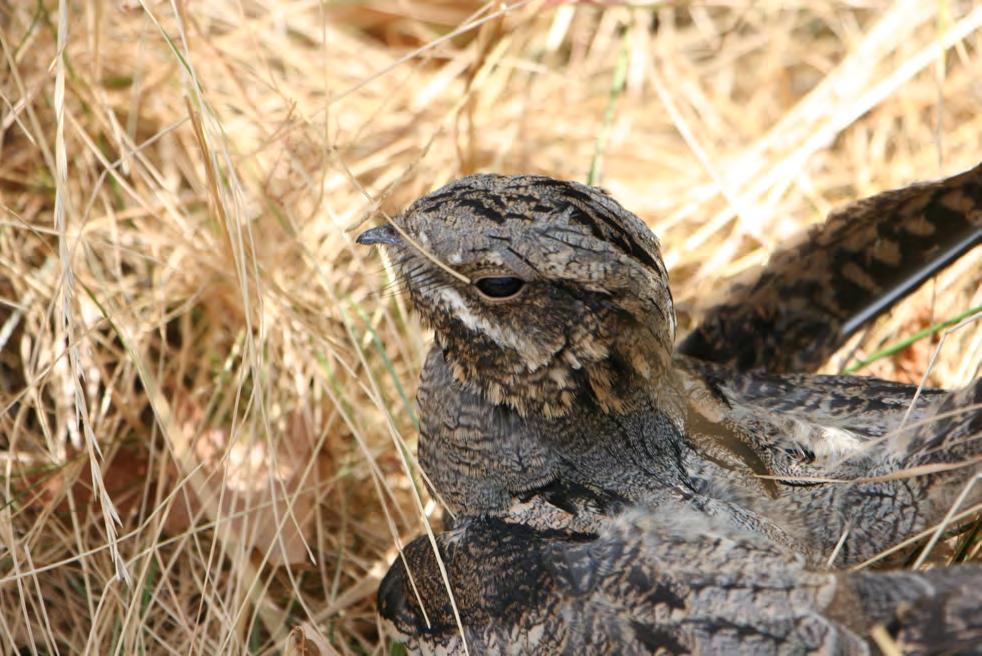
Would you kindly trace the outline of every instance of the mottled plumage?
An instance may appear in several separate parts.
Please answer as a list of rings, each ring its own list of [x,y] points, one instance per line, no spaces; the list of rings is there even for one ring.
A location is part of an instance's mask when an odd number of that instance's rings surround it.
[[[538,176],[509,177],[482,175],[460,179],[416,201],[397,221],[412,241],[408,242],[387,225],[362,234],[360,243],[385,243],[422,317],[435,329],[439,346],[451,356],[446,360],[456,380],[470,384],[492,403],[509,405],[521,414],[566,415],[579,394],[586,390],[606,409],[624,403],[627,369],[643,372],[654,386],[672,382],[660,374],[668,369],[675,336],[675,320],[667,276],[654,235],[635,217],[598,189]],[[473,282],[492,277],[515,277],[525,284],[511,299],[489,299],[476,284],[465,285],[432,262],[421,249]]]
[[[939,519],[966,481],[979,471],[982,382],[960,392],[925,391],[908,415],[914,388],[872,379],[743,372],[673,351],[676,325],[666,273],[656,239],[637,218],[603,192],[572,182],[523,175],[465,177],[417,201],[391,226],[372,229],[358,239],[362,243],[385,243],[416,307],[435,332],[435,343],[425,363],[418,396],[421,424],[419,460],[439,495],[464,522],[443,540],[477,545],[482,539],[473,533],[492,518],[538,536],[522,549],[559,540],[591,541],[629,508],[643,507],[650,513],[682,512],[714,522],[726,535],[750,535],[780,552],[796,554],[814,567],[835,552],[836,564],[858,562]],[[827,328],[839,331],[813,351],[787,358],[774,348],[799,348],[803,334],[776,323],[772,335],[743,351],[717,348],[709,357],[745,366],[809,367],[840,331],[850,312],[865,312],[875,287],[869,286],[866,300],[829,314]],[[714,309],[712,338],[738,340],[747,321],[736,312],[733,323],[724,320],[728,311]],[[925,200],[920,195],[887,207],[899,217],[921,222],[920,214],[906,210]],[[948,185],[942,201],[957,205],[977,220],[977,206],[950,201],[961,191]],[[482,607],[484,591],[464,590],[464,605]],[[826,297],[805,284],[802,299]],[[600,606],[590,597],[581,607],[594,614]],[[792,274],[779,257],[774,267],[786,277]],[[916,476],[903,474],[906,468],[927,466]],[[610,626],[610,641],[627,639]],[[961,176],[968,189],[979,177]],[[881,274],[886,270],[869,265],[868,274]],[[836,286],[843,280],[833,275],[825,281]]]
[[[677,351],[739,369],[765,368],[773,372],[805,372],[815,370],[852,334],[961,255],[982,242],[982,164],[969,171],[943,180],[889,191],[855,203],[831,214],[823,225],[813,227],[796,244],[776,252],[756,279],[729,288],[721,303],[709,310],[699,326],[680,343]]]
[[[438,536],[441,559],[445,565],[470,653],[613,654],[690,653],[737,654],[878,654],[869,634],[876,625],[906,654],[959,650],[962,654],[982,644],[982,566],[964,566],[920,572],[870,572],[836,573],[809,569],[802,559],[754,534],[739,532],[681,506],[653,507],[623,513],[596,539],[480,518]],[[404,550],[405,565],[398,559],[379,587],[379,612],[388,625],[414,651],[437,654],[462,654],[461,633],[428,539],[419,537]],[[407,577],[407,565],[419,596]]]
[[[906,434],[891,435],[888,445],[869,443],[899,426],[915,389],[871,379],[826,377],[788,378],[753,372],[739,374],[672,353],[675,324],[670,292],[657,241],[640,220],[598,189],[542,177],[481,175],[461,179],[415,202],[396,222],[408,239],[386,226],[364,233],[361,242],[386,244],[419,312],[435,329],[435,344],[424,367],[418,398],[421,419],[420,462],[440,495],[457,514],[508,514],[520,503],[525,521],[533,521],[536,506],[552,518],[554,513],[537,490],[561,483],[599,489],[608,496],[636,503],[684,490],[699,507],[823,559],[837,547],[840,564],[868,557],[939,518],[938,498],[947,498],[975,469],[849,486],[791,480],[797,477],[849,480],[886,475],[940,458],[979,456],[979,440],[965,439],[978,429],[979,412],[961,412],[953,422],[919,428],[949,440],[945,450],[925,454],[909,448]],[[907,420],[916,423],[931,417],[945,398],[928,391]],[[479,287],[483,281],[517,280],[523,284],[504,298],[490,298]],[[863,510],[841,546],[843,499]],[[776,405],[781,387],[794,389],[795,404]],[[434,257],[471,281],[468,285],[433,264]],[[903,521],[885,520],[902,510]]]

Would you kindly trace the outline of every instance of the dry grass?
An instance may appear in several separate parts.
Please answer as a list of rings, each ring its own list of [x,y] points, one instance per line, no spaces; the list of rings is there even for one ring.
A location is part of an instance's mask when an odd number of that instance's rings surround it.
[[[0,74],[0,431],[4,502],[0,519],[0,644],[2,653],[272,653],[283,649],[290,626],[309,621],[341,653],[383,653],[372,609],[375,586],[400,541],[417,535],[435,504],[415,495],[405,454],[414,452],[413,388],[428,339],[400,297],[381,292],[389,277],[374,254],[354,247],[352,228],[379,211],[396,212],[413,198],[455,176],[479,170],[524,171],[585,180],[601,141],[602,184],[657,229],[667,253],[684,326],[722,279],[761,263],[783,239],[847,200],[973,166],[982,152],[982,9],[971,2],[735,0],[636,4],[527,2],[505,13],[501,3],[375,0],[337,3],[268,0],[23,2],[0,6],[3,70]],[[922,289],[829,364],[832,369],[981,303],[979,253],[975,253]],[[928,377],[931,385],[958,386],[976,377],[982,356],[982,329],[978,322],[950,335]],[[919,381],[934,347],[927,339],[863,371],[888,378]],[[618,60],[624,62],[625,90],[610,101]]]

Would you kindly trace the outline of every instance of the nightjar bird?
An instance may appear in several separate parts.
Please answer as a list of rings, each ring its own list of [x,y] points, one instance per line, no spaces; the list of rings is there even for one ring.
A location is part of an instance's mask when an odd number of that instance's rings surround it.
[[[476,518],[436,537],[454,597],[452,603],[430,544],[425,536],[410,543],[382,581],[378,596],[379,612],[388,630],[415,653],[452,654],[472,654],[665,654],[700,653],[757,656],[763,654],[878,654],[884,642],[906,654],[979,653],[982,645],[982,566],[964,565],[921,572],[835,572],[809,569],[801,558],[755,534],[738,532],[688,508],[668,505],[652,509],[639,507],[618,515],[596,538],[510,523],[492,517]]]
[[[384,244],[420,315],[434,328],[435,342],[424,367],[418,397],[421,424],[419,459],[438,495],[462,523],[443,540],[466,545],[488,523],[537,536],[530,544],[554,545],[563,540],[591,542],[609,534],[625,512],[701,517],[729,535],[747,535],[801,559],[811,567],[856,563],[938,521],[979,469],[982,383],[957,392],[922,390],[874,379],[777,373],[791,369],[811,370],[854,330],[926,278],[932,270],[978,243],[982,229],[982,166],[960,176],[876,197],[831,216],[824,237],[778,254],[756,283],[738,289],[675,351],[676,324],[667,275],[655,237],[640,220],[599,189],[543,177],[479,175],[463,178],[419,199],[394,222],[362,233],[360,244]],[[464,590],[464,604],[479,604],[480,591]],[[797,277],[794,261],[815,264]]]

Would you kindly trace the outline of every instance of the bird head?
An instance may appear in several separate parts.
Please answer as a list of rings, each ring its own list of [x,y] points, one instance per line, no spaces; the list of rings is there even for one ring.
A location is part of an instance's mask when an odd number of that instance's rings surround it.
[[[572,405],[590,395],[604,411],[621,410],[629,387],[637,387],[637,377],[652,379],[668,375],[676,327],[672,298],[657,239],[641,221],[598,188],[536,176],[475,175],[459,179],[415,201],[395,222],[371,229],[358,236],[358,243],[384,245],[422,320],[431,326],[455,379],[494,402],[508,404],[524,416],[531,411],[553,417],[568,413]]]
[[[415,653],[463,653],[462,640],[464,636],[477,649],[483,643],[476,653],[497,652],[493,645],[505,647],[513,629],[527,636],[521,644],[531,648],[543,635],[529,636],[530,629],[547,622],[559,595],[550,562],[553,550],[561,551],[571,545],[586,544],[590,539],[579,536],[569,537],[558,531],[538,531],[524,525],[506,523],[496,518],[481,518],[447,532],[435,535],[433,544],[427,536],[420,536],[404,548],[380,583],[376,599],[379,616],[386,631],[395,639],[408,643]],[[537,653],[552,653],[554,649],[541,648]],[[555,638],[557,631],[545,639]]]

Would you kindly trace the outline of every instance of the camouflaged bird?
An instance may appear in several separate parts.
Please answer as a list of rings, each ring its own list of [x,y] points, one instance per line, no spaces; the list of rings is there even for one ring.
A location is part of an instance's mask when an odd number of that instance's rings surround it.
[[[917,572],[832,572],[809,569],[801,558],[759,536],[738,531],[682,506],[639,508],[620,514],[597,538],[512,524],[497,518],[474,518],[436,538],[454,597],[456,613],[427,537],[412,541],[387,574],[379,587],[378,609],[386,627],[415,653],[450,654],[469,654],[604,654],[703,653],[744,655],[773,654],[877,654],[884,640],[904,654],[947,653],[979,653],[982,637],[982,567],[968,565]],[[879,629],[879,644],[872,636]]]
[[[418,398],[421,421],[419,460],[440,498],[459,516],[499,516],[537,528],[595,532],[631,504],[681,503],[797,550],[815,562],[853,563],[870,556],[940,519],[967,481],[979,470],[980,384],[961,392],[924,391],[914,404],[914,387],[855,377],[781,375],[733,369],[673,352],[676,327],[671,295],[657,240],[642,222],[599,189],[543,177],[479,175],[458,180],[418,200],[395,223],[363,232],[358,242],[384,244],[418,311],[435,331],[435,343],[424,366]],[[883,280],[909,260],[927,262],[938,254],[924,240],[893,238],[905,232],[946,234],[956,222],[963,242],[977,243],[982,223],[982,166],[959,177],[884,195],[858,205],[855,216],[878,226],[874,231],[841,229],[822,252],[860,253],[841,274],[830,275],[831,291],[816,280],[799,286],[800,307],[824,309],[829,317],[806,316],[821,345],[799,357],[780,356],[780,347],[797,348],[807,330],[796,330],[792,314],[776,323],[772,336],[721,348],[727,334],[781,311],[774,296],[749,288],[757,310],[727,314],[725,307],[710,316],[712,328],[689,351],[723,362],[813,364],[835,339],[824,336],[872,315]],[[889,227],[876,206],[903,216],[902,226]],[[779,284],[795,284],[778,256]],[[847,224],[848,208],[831,219],[831,226]],[[897,474],[918,466],[920,477]]]
[[[912,405],[913,388],[872,379],[774,374],[744,370],[758,365],[809,370],[851,331],[890,305],[881,300],[922,282],[938,260],[951,259],[979,237],[982,166],[957,178],[917,187],[919,193],[891,192],[865,202],[854,216],[877,227],[855,231],[846,225],[849,208],[829,220],[839,236],[818,248],[798,247],[799,260],[829,267],[849,253],[858,269],[841,275],[818,268],[802,275],[778,255],[756,284],[736,290],[746,305],[725,304],[712,311],[701,335],[681,347],[700,359],[673,352],[676,319],[656,239],[639,220],[597,189],[540,177],[471,176],[418,200],[395,223],[363,233],[358,242],[385,244],[420,314],[434,327],[436,342],[427,359],[420,386],[420,461],[440,496],[459,517],[457,529],[440,537],[441,545],[472,545],[474,557],[447,563],[459,605],[486,613],[505,612],[486,587],[457,587],[454,580],[476,582],[486,562],[491,577],[513,579],[515,566],[530,567],[569,541],[589,543],[608,533],[626,509],[642,507],[659,517],[678,508],[724,527],[727,534],[753,536],[788,556],[819,564],[834,553],[837,565],[862,559],[939,519],[963,485],[978,471],[981,384],[954,394],[926,389]],[[534,597],[515,597],[545,624],[500,615],[502,629],[518,636],[564,633],[561,643],[574,650],[589,645],[585,636],[571,638],[561,615],[566,592],[557,587]],[[382,615],[392,619],[411,604],[391,581],[404,566],[397,562],[379,593]],[[579,596],[573,607],[599,621],[607,604],[633,601]],[[405,621],[400,630],[418,637],[423,648],[444,645],[444,634]],[[530,560],[505,566],[511,532],[535,537],[522,543]],[[439,575],[415,544],[409,567],[425,582]],[[627,635],[604,624],[591,639],[610,639],[606,652]],[[909,229],[922,236],[934,228],[932,240],[896,239]],[[798,350],[810,330],[816,338],[814,348]],[[436,588],[421,593],[439,607]],[[681,612],[686,617],[702,612],[698,603]],[[737,607],[716,609],[724,615],[741,612]],[[767,293],[774,284],[791,296]],[[747,341],[765,326],[773,332]],[[628,542],[624,552],[644,557]],[[898,473],[919,466],[917,477]]]

